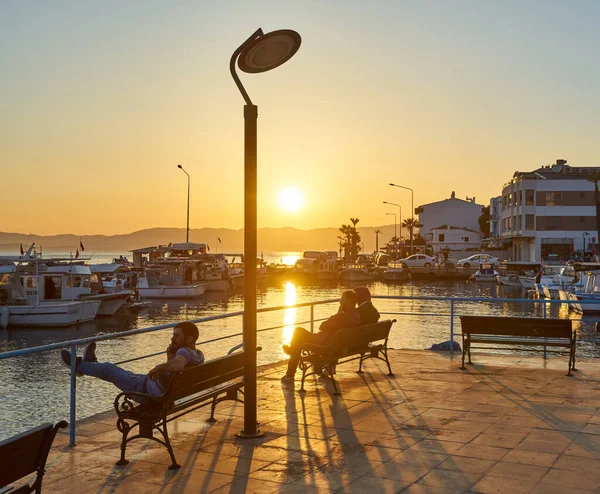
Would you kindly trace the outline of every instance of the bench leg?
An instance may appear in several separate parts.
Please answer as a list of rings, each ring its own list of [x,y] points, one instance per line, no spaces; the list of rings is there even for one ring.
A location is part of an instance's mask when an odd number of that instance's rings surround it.
[[[158,428],[162,433],[164,437],[167,449],[171,458],[172,464],[168,467],[170,470],[179,469],[180,465],[176,461],[174,454],[173,449],[170,442],[167,429],[167,423],[163,418],[162,429]]]
[[[211,406],[211,413],[210,418],[207,419],[207,422],[210,423],[214,423],[218,420],[214,418],[214,414],[216,407],[217,402],[216,401],[216,395],[213,399]]]
[[[382,348],[382,352],[385,358],[385,361],[388,367],[388,371],[389,371],[387,375],[390,377],[393,377],[394,375],[394,374],[391,369],[391,367],[388,356],[387,351],[387,347]]]
[[[468,355],[468,364],[472,365],[471,354],[470,342],[467,347]]]
[[[121,453],[121,457],[116,463],[116,465],[123,466],[128,464],[129,462],[125,457],[126,452],[127,438],[130,428],[129,424],[123,420],[119,419],[117,422],[117,426],[118,430],[122,432]]]
[[[462,358],[462,362],[461,369],[466,369],[465,365],[465,361],[466,345],[463,340]]]
[[[362,366],[365,359],[364,356],[366,354],[361,354],[359,364],[359,368],[357,372],[359,374],[363,374],[364,372],[362,370]]]
[[[328,365],[329,375],[333,385],[334,391],[333,396],[337,396],[341,395],[341,392],[333,374],[333,369],[331,365]]]

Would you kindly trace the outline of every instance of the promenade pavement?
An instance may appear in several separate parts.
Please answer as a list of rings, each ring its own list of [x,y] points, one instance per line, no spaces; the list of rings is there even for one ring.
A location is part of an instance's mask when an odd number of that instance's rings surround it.
[[[169,457],[165,448],[146,440],[135,440],[128,447],[128,466],[118,467],[120,433],[116,430],[114,412],[106,412],[79,423],[76,447],[68,448],[68,434],[59,434],[50,455],[43,492],[80,493],[278,492],[307,494],[316,492],[385,493],[563,493],[598,492],[600,488],[600,360],[581,360],[573,377],[566,377],[567,359],[553,356],[544,362],[541,356],[493,355],[473,354],[475,365],[460,371],[460,356],[421,351],[391,351],[391,361],[395,377],[388,377],[383,362],[368,360],[363,375],[356,374],[357,362],[340,365],[337,372],[343,395],[334,397],[328,379],[309,379],[305,395],[298,394],[299,382],[295,386],[279,383],[285,368],[285,362],[259,368],[259,418],[264,438],[242,441],[233,435],[243,427],[243,406],[226,402],[217,407],[217,424],[206,424],[209,411],[205,408],[170,423],[170,434],[181,470],[168,470]]]

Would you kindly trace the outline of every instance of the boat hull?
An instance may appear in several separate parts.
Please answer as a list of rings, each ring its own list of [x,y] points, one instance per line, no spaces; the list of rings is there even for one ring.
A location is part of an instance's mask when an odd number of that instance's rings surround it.
[[[138,288],[138,290],[140,297],[150,299],[191,299],[196,298],[204,294],[206,290],[206,284],[199,284],[197,285],[171,286],[164,286],[148,288]]]
[[[8,327],[17,327],[21,326],[36,327],[63,327],[93,320],[96,316],[101,303],[100,301],[81,301],[83,302],[43,303],[43,302],[38,305],[29,305],[5,306],[0,309],[8,309]]]
[[[232,288],[228,280],[211,280],[206,282],[206,291],[217,292],[227,292]]]
[[[97,315],[100,317],[105,317],[114,315],[123,305],[128,298],[132,295],[132,291],[125,291],[113,293],[101,294],[85,297],[85,300],[97,300],[101,302]]]

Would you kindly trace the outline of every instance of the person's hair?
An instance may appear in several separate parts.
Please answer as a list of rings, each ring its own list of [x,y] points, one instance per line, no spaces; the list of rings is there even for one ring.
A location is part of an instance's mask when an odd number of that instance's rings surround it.
[[[199,336],[199,332],[198,328],[194,323],[188,322],[181,322],[175,326],[175,329],[181,328],[185,338],[191,337],[194,344],[196,342]]]
[[[354,302],[354,305],[356,305],[357,301],[357,297],[355,292],[352,290],[347,290],[342,293],[342,297],[344,297],[344,296],[349,299],[350,302]]]

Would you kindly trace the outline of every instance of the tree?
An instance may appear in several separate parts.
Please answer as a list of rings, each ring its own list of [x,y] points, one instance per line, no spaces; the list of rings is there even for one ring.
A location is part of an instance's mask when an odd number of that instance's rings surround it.
[[[600,193],[598,183],[600,180],[600,173],[594,173],[587,181],[594,183],[594,199],[596,211],[596,226],[597,234],[596,238],[599,243],[600,241]]]
[[[424,225],[419,224],[417,219],[411,218],[406,218],[406,219],[402,221],[402,226],[409,229],[411,243],[414,243],[414,228],[419,228],[423,226]]]
[[[345,240],[342,244],[345,250],[345,258],[355,256],[359,253],[360,247],[361,237],[356,228],[356,224],[359,222],[359,218],[350,218],[352,225],[347,225],[343,224],[339,229],[345,239]]]
[[[479,217],[478,222],[480,230],[483,234],[485,239],[490,236],[490,208],[491,207],[487,206],[483,208],[482,215]]]

